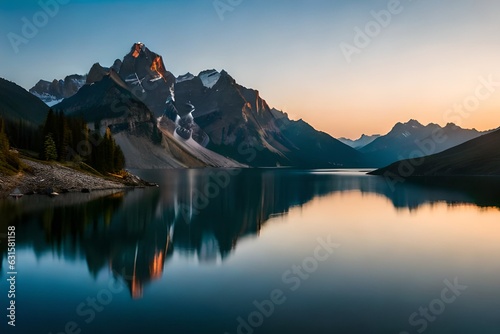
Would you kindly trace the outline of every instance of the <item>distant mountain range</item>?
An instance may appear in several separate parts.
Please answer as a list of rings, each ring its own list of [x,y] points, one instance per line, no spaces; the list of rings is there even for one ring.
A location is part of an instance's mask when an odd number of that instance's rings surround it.
[[[391,164],[390,166],[372,172],[373,175],[390,175],[391,179],[424,176],[469,176],[474,175],[489,176],[493,175],[500,176],[500,130],[498,130],[467,142],[440,153],[428,156],[419,160],[405,160]]]
[[[245,165],[260,167],[290,166],[308,168],[330,168],[368,166],[362,154],[325,133],[317,131],[303,120],[293,121],[288,118],[287,114],[269,107],[257,91],[241,86],[225,71],[220,72],[213,70],[204,71],[196,76],[189,73],[176,78],[166,69],[161,56],[151,51],[143,43],[136,43],[122,60],[116,60],[110,68],[94,64],[86,77],[86,84],[75,94],[66,98],[53,107],[70,115],[84,117],[88,122],[110,127],[123,150],[129,167],[146,168],[218,166],[233,167]],[[151,140],[158,126],[163,136],[161,142],[155,143]]]
[[[63,111],[68,115],[82,117],[93,127],[110,128],[123,151],[129,168],[172,168],[212,166],[217,167],[238,167],[242,166],[265,167],[331,168],[366,167],[382,167],[403,159],[417,158],[438,153],[489,133],[465,129],[452,124],[442,127],[436,124],[423,125],[415,120],[396,124],[387,135],[362,136],[356,140],[342,138],[338,140],[327,134],[316,130],[304,120],[292,121],[286,113],[270,107],[260,95],[259,91],[242,86],[225,71],[207,70],[195,75],[189,73],[176,77],[167,70],[161,56],[150,50],[142,43],[135,43],[122,60],[118,59],[109,68],[95,63],[86,75],[70,75],[63,80],[39,81],[30,91],[33,96],[20,87],[4,80],[0,81],[0,116],[13,119],[20,118],[36,124],[42,124],[48,108],[40,99],[51,105],[56,102],[54,109]]]
[[[448,124],[444,127],[432,123],[425,126],[415,120],[411,120],[406,123],[397,123],[389,133],[376,139],[369,144],[358,149],[372,165],[374,167],[383,167],[400,160],[411,158],[416,158],[441,152],[455,146],[488,133],[488,131],[484,132],[480,132],[474,129],[470,130],[461,128],[452,123]]]
[[[52,106],[57,103],[61,101],[62,99],[70,97],[78,92],[78,91],[86,82],[87,75],[82,75],[75,74],[68,76],[62,80],[55,79],[51,81],[40,80],[36,85],[29,90],[29,92],[38,97],[49,106]]]
[[[353,148],[358,150],[371,143],[375,140],[382,136],[380,135],[373,135],[369,136],[364,134],[358,139],[354,140],[346,138],[343,137],[338,139],[338,140],[347,145]]]

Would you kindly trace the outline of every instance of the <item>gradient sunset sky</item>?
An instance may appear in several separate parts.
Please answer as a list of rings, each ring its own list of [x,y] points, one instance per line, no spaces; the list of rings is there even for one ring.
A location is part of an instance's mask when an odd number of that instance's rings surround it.
[[[318,129],[337,137],[358,137],[362,134],[387,133],[395,123],[416,119],[425,124],[431,122],[443,125],[452,120],[464,127],[485,130],[500,127],[500,2],[493,0],[404,0],[396,7],[397,0],[374,1],[322,0],[152,0],[135,1],[111,0],[63,0],[58,13],[16,52],[9,41],[9,32],[22,36],[23,16],[30,21],[41,8],[37,1],[14,1],[0,0],[0,26],[3,42],[0,51],[0,76],[29,89],[40,79],[51,80],[75,73],[86,74],[95,61],[109,67],[116,58],[123,58],[134,42],[142,41],[153,51],[163,55],[167,68],[176,75],[199,72],[206,69],[226,70],[241,84],[258,90],[269,105],[288,112],[292,119],[302,118]],[[364,30],[367,24],[373,36],[369,45],[360,47],[349,63],[341,50],[342,43],[353,45],[357,27]],[[378,32],[373,24],[372,11],[378,12],[390,8],[394,9],[390,22]],[[228,10],[218,13],[214,4],[239,3]],[[469,102],[469,111],[457,112],[452,108]],[[485,87],[483,80],[497,82]],[[480,99],[475,98],[479,88]]]

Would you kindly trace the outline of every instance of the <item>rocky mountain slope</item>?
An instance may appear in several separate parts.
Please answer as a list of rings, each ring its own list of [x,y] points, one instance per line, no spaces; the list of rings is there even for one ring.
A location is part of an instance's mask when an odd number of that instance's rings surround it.
[[[35,125],[40,125],[45,119],[49,108],[38,98],[31,94],[23,88],[9,81],[0,78],[0,117],[16,122],[16,121],[21,120],[29,122]]]
[[[166,71],[161,57],[150,51],[142,44],[136,43],[122,61],[118,61],[109,69],[96,64],[92,68],[88,77],[90,81],[74,95],[53,107],[71,116],[82,117],[89,123],[102,129],[110,128],[118,144],[124,153],[127,168],[176,168],[212,166],[217,167],[239,167],[243,165],[214,153],[210,155],[201,146],[194,149],[185,139],[175,136],[176,124],[165,119],[164,125],[160,130],[159,116],[163,115],[167,102],[173,99],[173,85],[175,79],[172,74]],[[156,114],[151,110],[156,110]]]
[[[365,163],[362,154],[325,133],[317,131],[303,120],[295,121],[290,120],[287,114],[270,107],[257,90],[249,89],[239,84],[225,71],[208,70],[202,72],[197,76],[189,74],[179,77],[175,85],[175,104],[180,105],[192,105],[194,121],[209,138],[208,148],[221,154],[226,155],[238,161],[254,166],[267,167],[286,166],[320,168],[348,167],[361,166]]]

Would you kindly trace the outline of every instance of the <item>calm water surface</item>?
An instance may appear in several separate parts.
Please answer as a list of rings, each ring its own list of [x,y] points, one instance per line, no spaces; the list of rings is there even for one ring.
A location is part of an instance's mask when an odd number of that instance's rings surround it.
[[[486,181],[453,182],[434,187],[405,183],[393,188],[382,178],[368,176],[356,171],[245,170],[232,172],[216,170],[184,170],[180,171],[134,171],[147,179],[160,183],[160,188],[139,189],[100,197],[96,194],[76,194],[50,199],[46,197],[28,197],[0,202],[1,232],[9,225],[16,225],[17,241],[16,329],[6,328],[6,311],[2,311],[2,332],[33,333],[92,333],[329,333],[500,333],[500,200],[497,187]],[[7,267],[5,238],[0,246],[2,262],[0,290],[1,310],[7,307]]]

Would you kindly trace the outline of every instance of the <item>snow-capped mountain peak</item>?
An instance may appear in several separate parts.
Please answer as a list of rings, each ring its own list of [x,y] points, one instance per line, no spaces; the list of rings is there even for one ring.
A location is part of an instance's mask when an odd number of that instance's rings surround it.
[[[41,80],[33,87],[28,91],[40,99],[49,106],[53,106],[64,99],[69,97],[75,94],[79,89],[85,85],[87,77],[86,75],[73,74],[68,76],[61,80],[55,79],[51,82],[49,81]]]
[[[219,80],[222,74],[215,70],[208,70],[200,73],[199,76],[202,82],[205,87],[210,89],[214,87],[215,85]]]
[[[182,82],[191,80],[195,78],[195,76],[189,72],[184,75],[181,75],[176,78],[176,83],[180,83]]]

